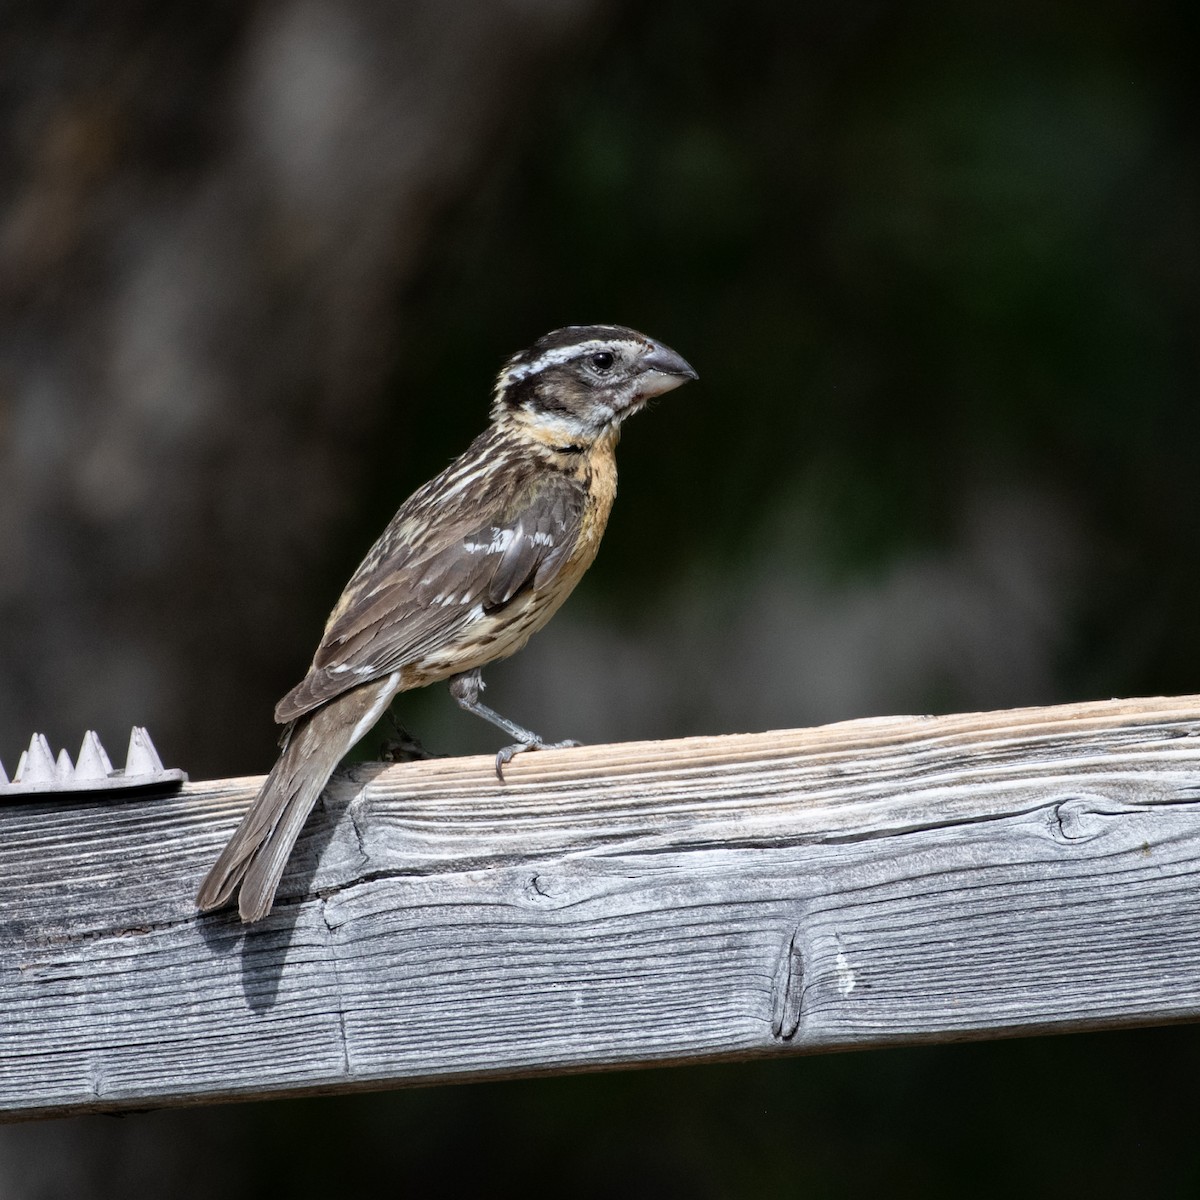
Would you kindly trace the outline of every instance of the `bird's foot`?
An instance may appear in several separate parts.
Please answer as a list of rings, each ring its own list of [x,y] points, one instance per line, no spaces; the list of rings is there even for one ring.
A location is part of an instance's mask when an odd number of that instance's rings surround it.
[[[503,767],[512,761],[516,754],[528,751],[553,750],[579,747],[582,743],[573,739],[566,739],[558,742],[550,743],[545,742],[538,738],[512,744],[501,749],[495,756],[495,768],[497,776],[501,783],[505,782],[503,772]]]

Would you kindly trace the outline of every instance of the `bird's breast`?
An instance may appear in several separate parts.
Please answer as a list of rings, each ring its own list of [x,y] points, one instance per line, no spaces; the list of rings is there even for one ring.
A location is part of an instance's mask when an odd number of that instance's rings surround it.
[[[615,441],[595,448],[571,466],[571,472],[584,491],[584,504],[574,545],[554,575],[518,593],[510,602],[492,613],[479,608],[453,645],[437,648],[406,668],[403,688],[417,687],[510,656],[522,648],[531,636],[547,624],[595,559],[616,494]]]

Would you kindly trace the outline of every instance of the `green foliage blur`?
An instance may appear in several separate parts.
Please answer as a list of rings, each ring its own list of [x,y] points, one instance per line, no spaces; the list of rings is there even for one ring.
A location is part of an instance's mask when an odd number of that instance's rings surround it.
[[[444,247],[405,303],[412,315],[397,393],[404,430],[380,452],[376,502],[362,507],[364,545],[407,489],[458,451],[482,420],[481,386],[507,354],[556,324],[615,320],[643,328],[680,349],[699,369],[702,381],[628,427],[621,453],[621,493],[600,563],[581,594],[644,621],[640,603],[680,576],[721,583],[724,605],[737,607],[738,581],[764,562],[837,586],[875,581],[910,554],[937,554],[960,534],[971,491],[982,482],[1047,497],[1070,518],[1061,556],[1077,565],[1040,688],[996,695],[995,705],[1196,689],[1200,650],[1189,608],[1197,583],[1200,496],[1190,468],[1196,429],[1196,137],[1185,115],[1194,96],[1189,10],[1173,4],[787,6],[707,3],[631,7],[584,64],[572,62],[553,103],[516,133],[516,153],[499,161],[448,229]],[[930,712],[988,700],[952,687],[905,698]]]

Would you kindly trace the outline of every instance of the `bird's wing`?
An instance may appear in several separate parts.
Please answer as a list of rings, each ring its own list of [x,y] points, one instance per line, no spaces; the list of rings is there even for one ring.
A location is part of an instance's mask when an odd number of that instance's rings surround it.
[[[307,677],[276,705],[277,722],[288,723],[349,689],[389,675],[469,635],[470,624],[498,612],[529,587],[551,579],[575,545],[583,515],[584,487],[567,475],[543,473],[510,479],[509,490],[467,510],[448,504],[439,510],[436,490],[423,489],[401,509],[353,577],[331,615]],[[433,498],[433,507],[416,501]]]

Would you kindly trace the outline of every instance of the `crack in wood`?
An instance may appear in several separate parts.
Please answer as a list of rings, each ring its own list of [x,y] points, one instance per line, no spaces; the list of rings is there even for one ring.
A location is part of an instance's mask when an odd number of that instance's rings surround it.
[[[801,930],[798,925],[792,933],[780,957],[774,976],[772,991],[772,1034],[777,1040],[791,1041],[799,1027],[802,1014],[804,962],[800,944]]]
[[[338,950],[336,940],[336,930],[341,926],[336,926],[329,921],[326,901],[322,898],[320,913],[326,932],[326,946],[332,971],[334,990],[337,1001],[336,1014],[338,1025],[338,1036],[343,1062],[343,1074],[347,1079],[353,1076],[346,1019],[346,1011]]]

